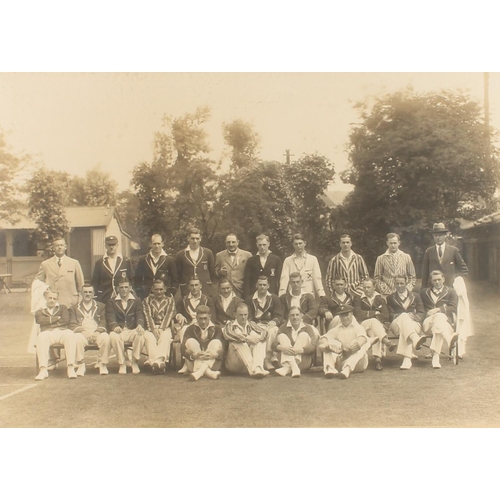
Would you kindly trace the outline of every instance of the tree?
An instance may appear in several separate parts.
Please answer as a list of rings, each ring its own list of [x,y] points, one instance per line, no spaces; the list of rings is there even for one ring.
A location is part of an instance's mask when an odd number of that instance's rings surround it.
[[[255,165],[258,160],[257,155],[260,138],[258,134],[253,129],[252,125],[242,120],[235,120],[231,122],[222,124],[224,140],[228,146],[232,149],[231,162],[231,169],[235,171],[243,168],[247,168]]]
[[[345,229],[357,229],[362,236],[361,246],[369,260],[374,261],[384,248],[385,234],[392,231],[401,234],[405,248],[412,251],[414,260],[418,261],[429,242],[429,229],[434,221],[442,221],[456,228],[459,216],[479,214],[477,201],[483,199],[485,210],[492,201],[499,178],[499,164],[497,151],[490,146],[487,131],[483,122],[479,105],[464,94],[447,92],[418,94],[410,88],[378,99],[369,111],[367,104],[358,104],[363,122],[354,128],[350,136],[349,155],[352,167],[343,175],[343,180],[356,186],[336,215]]]
[[[37,225],[36,233],[38,242],[48,246],[55,237],[64,236],[69,230],[69,225],[65,216],[63,198],[64,191],[60,188],[59,172],[53,172],[44,168],[38,168],[26,185],[29,192],[29,217],[33,219]]]
[[[68,203],[80,206],[104,206],[108,205],[113,206],[116,204],[116,199],[117,183],[112,179],[108,173],[103,172],[98,165],[88,170],[84,178],[76,176],[71,179],[70,186],[70,191]]]
[[[22,204],[20,200],[20,191],[18,179],[19,174],[23,171],[29,158],[27,155],[18,156],[10,153],[3,133],[0,129],[0,191],[2,195],[0,199],[0,220],[5,220],[12,223],[16,221],[18,210]]]

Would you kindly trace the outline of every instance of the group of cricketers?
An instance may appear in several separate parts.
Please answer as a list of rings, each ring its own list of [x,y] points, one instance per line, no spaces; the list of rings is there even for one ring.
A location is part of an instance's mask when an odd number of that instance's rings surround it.
[[[165,373],[173,350],[179,348],[182,360],[177,369],[195,381],[201,378],[218,379],[222,373],[242,373],[256,379],[266,378],[272,371],[279,376],[300,377],[303,372],[314,367],[322,368],[326,378],[347,379],[351,373],[365,371],[368,366],[370,349],[375,370],[383,370],[383,358],[392,350],[402,357],[401,370],[408,370],[424,342],[429,338],[432,368],[441,368],[440,355],[445,343],[448,355],[457,345],[457,309],[459,301],[454,285],[469,272],[459,250],[446,242],[448,230],[443,223],[435,223],[431,231],[435,244],[426,250],[423,263],[421,291],[415,292],[416,273],[411,257],[399,249],[400,237],[394,233],[387,234],[387,250],[377,258],[374,274],[370,277],[363,257],[353,251],[351,235],[343,234],[340,239],[341,251],[330,259],[324,280],[316,257],[308,253],[303,235],[298,233],[293,236],[294,253],[283,261],[270,250],[270,240],[265,234],[257,237],[257,255],[241,249],[236,234],[227,234],[226,249],[216,254],[201,245],[201,234],[198,228],[188,228],[188,246],[173,256],[166,255],[162,235],[152,234],[149,254],[139,258],[136,266],[119,252],[119,239],[112,235],[105,237],[106,254],[95,263],[91,280],[86,283],[80,264],[66,255],[67,244],[62,237],[53,241],[54,256],[42,262],[32,290],[40,296],[40,305],[35,312],[37,358],[39,369],[36,380],[46,379],[54,363],[52,346],[64,346],[68,377],[73,379],[86,374],[85,353],[87,346],[94,345],[98,352],[96,367],[101,375],[107,375],[111,349],[116,356],[119,374],[140,374],[140,357],[145,355],[153,375]]]

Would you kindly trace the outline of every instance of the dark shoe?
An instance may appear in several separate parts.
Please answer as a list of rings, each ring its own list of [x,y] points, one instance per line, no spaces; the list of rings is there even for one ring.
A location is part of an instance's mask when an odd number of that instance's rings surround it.
[[[164,362],[160,362],[159,365],[159,373],[161,374],[165,374],[166,372],[166,364]]]
[[[382,371],[383,369],[382,363],[380,358],[375,358],[374,362],[375,366],[375,370],[378,371]]]
[[[424,335],[422,336],[421,336],[417,342],[414,347],[415,350],[419,350],[425,342],[427,339],[428,338]]]
[[[152,373],[155,374],[159,374],[160,372],[160,367],[159,363],[155,362],[152,365]]]

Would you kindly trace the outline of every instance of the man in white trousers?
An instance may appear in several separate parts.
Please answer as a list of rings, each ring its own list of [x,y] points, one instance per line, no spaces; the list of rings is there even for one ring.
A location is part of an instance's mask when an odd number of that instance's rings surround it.
[[[75,370],[76,359],[77,337],[73,331],[69,329],[69,312],[66,306],[58,302],[59,293],[48,288],[44,294],[46,302],[46,306],[40,309],[35,312],[35,321],[40,327],[40,332],[36,340],[36,354],[38,359],[39,369],[39,373],[34,379],[38,381],[43,380],[48,377],[49,347],[54,344],[62,344],[66,352],[67,368],[67,372],[68,378],[73,379],[77,378]]]
[[[166,288],[165,283],[161,280],[154,280],[152,288],[152,292],[143,302],[143,310],[145,318],[147,330],[154,335],[156,343],[156,350],[155,359],[152,364],[152,370],[153,374],[166,373],[166,363],[169,359],[172,339],[172,335],[171,324],[176,312],[174,300],[172,296],[166,294]]]
[[[425,317],[425,310],[420,295],[408,290],[407,285],[408,278],[404,275],[399,275],[395,277],[395,283],[396,291],[387,297],[387,301],[391,323],[389,329],[390,332],[399,336],[396,353],[403,356],[403,362],[399,369],[406,370],[412,368],[412,358],[414,354],[414,350],[419,350],[426,339],[426,335],[421,335],[422,331],[422,323]]]
[[[324,371],[326,378],[338,377],[340,379],[347,379],[353,372],[357,373],[365,371],[368,365],[368,356],[367,352],[371,344],[380,342],[377,336],[370,340],[363,327],[353,322],[353,308],[349,305],[341,305],[337,311],[340,319],[340,324],[321,337],[319,343],[319,349],[323,354],[323,361]]]
[[[248,373],[252,378],[261,379],[270,373],[263,368],[266,352],[266,347],[267,331],[255,323],[248,320],[248,306],[244,303],[240,303],[236,309],[236,316],[234,321],[228,321],[223,330],[224,338],[229,342],[225,362],[227,370],[231,373]]]

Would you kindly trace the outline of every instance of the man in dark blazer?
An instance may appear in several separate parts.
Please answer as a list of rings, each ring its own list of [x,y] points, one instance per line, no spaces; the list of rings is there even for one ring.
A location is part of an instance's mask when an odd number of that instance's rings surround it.
[[[302,278],[299,272],[293,272],[289,278],[289,288],[287,292],[279,298],[283,306],[285,320],[288,320],[288,314],[292,307],[299,307],[302,314],[302,321],[306,324],[312,325],[318,314],[318,304],[313,295],[309,293],[304,293],[302,289]]]
[[[395,283],[396,291],[387,297],[387,302],[391,324],[388,331],[398,336],[397,354],[403,356],[403,362],[399,369],[406,370],[410,369],[412,365],[413,349],[418,351],[427,337],[421,335],[422,329],[422,323],[425,317],[425,312],[420,295],[407,289],[408,276],[404,275],[399,275],[395,277]]]
[[[353,302],[352,296],[346,291],[347,283],[346,279],[342,276],[337,276],[332,282],[333,292],[331,297],[324,296],[320,298],[318,312],[319,316],[325,318],[325,332],[327,332],[331,329],[341,324],[341,322],[338,311],[341,306],[352,306]],[[353,316],[353,321],[357,322]]]
[[[234,292],[231,284],[227,278],[222,278],[219,283],[219,293],[214,299],[215,319],[214,323],[222,327],[229,321],[234,321],[236,318],[236,313],[237,307],[244,301],[237,296]]]
[[[282,268],[282,262],[280,258],[269,251],[270,241],[268,235],[260,234],[256,239],[258,253],[248,259],[245,269],[244,282],[244,294],[245,300],[249,298],[255,293],[257,280],[261,276],[267,276],[269,284],[269,292],[278,296],[279,286]]]
[[[361,326],[366,330],[368,337],[373,338],[378,337],[379,341],[372,345],[372,352],[374,359],[375,368],[378,372],[383,369],[381,360],[384,355],[383,345],[385,345],[391,352],[397,347],[389,341],[387,334],[387,329],[389,326],[389,314],[386,301],[375,289],[374,280],[370,278],[363,281],[363,292],[361,296],[354,298],[353,305],[354,315]]]
[[[426,315],[423,325],[423,331],[428,335],[432,335],[432,339],[430,347],[433,354],[432,361],[432,367],[437,369],[441,368],[439,357],[444,339],[448,343],[450,353],[457,343],[458,336],[454,331],[458,301],[458,296],[454,289],[444,284],[445,278],[442,271],[436,270],[430,273],[431,287],[421,290],[421,296]]]
[[[91,281],[97,301],[101,302],[106,304],[111,298],[116,296],[116,286],[120,280],[126,279],[133,285],[134,271],[133,266],[130,260],[118,253],[118,237],[111,235],[105,238],[106,255],[96,261]]]
[[[189,294],[189,282],[191,278],[196,278],[200,280],[202,287],[202,293],[208,296],[213,296],[212,282],[214,278],[214,257],[211,250],[201,246],[201,231],[197,228],[191,228],[189,231],[188,242],[188,246],[176,254],[175,261],[177,268],[177,272],[180,283],[180,290],[183,297]]]
[[[146,346],[150,365],[156,360],[156,339],[152,333],[144,329],[145,319],[141,300],[131,293],[132,289],[128,280],[125,277],[118,285],[118,295],[107,302],[106,307],[106,319],[111,342],[119,363],[119,374],[127,374],[126,356],[124,343],[132,342],[132,360],[131,365],[133,374],[138,374],[140,371],[138,364],[144,344]]]
[[[457,247],[445,243],[449,231],[443,223],[434,223],[432,232],[435,243],[432,247],[427,248],[424,255],[422,270],[422,288],[427,288],[432,285],[429,280],[430,273],[435,270],[439,270],[444,274],[446,286],[452,287],[456,276],[460,276],[465,277],[468,273],[468,268],[461,255]]]
[[[139,258],[135,272],[135,286],[138,296],[143,300],[150,295],[154,280],[160,280],[164,282],[166,289],[166,294],[174,296],[177,290],[178,286],[177,268],[173,257],[167,255],[163,248],[163,240],[161,234],[153,234],[151,238],[151,251],[146,255]]]
[[[53,240],[52,247],[54,252],[54,256],[42,262],[39,269],[36,279],[45,282],[53,291],[58,293],[58,302],[68,308],[72,305],[78,303],[79,292],[84,283],[84,275],[80,263],[76,260],[71,258],[66,255],[67,244],[64,238],[58,237]]]

